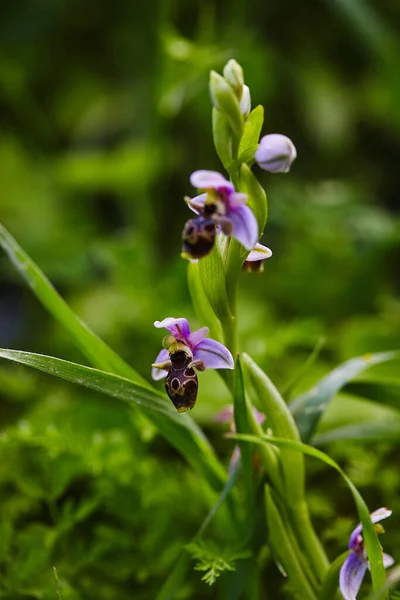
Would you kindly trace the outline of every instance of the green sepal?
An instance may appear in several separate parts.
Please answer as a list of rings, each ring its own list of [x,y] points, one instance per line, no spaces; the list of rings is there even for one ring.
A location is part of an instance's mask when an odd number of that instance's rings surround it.
[[[232,137],[231,128],[228,119],[225,114],[213,106],[212,113],[212,122],[213,138],[216,151],[225,169],[229,172],[233,160]]]
[[[223,325],[233,319],[229,305],[226,287],[225,270],[218,241],[214,245],[213,249],[206,257],[199,259],[198,265],[201,282],[208,301],[214,312]]]
[[[267,221],[268,211],[266,194],[263,188],[260,184],[248,165],[244,163],[241,165],[239,179],[240,179],[239,186],[240,190],[248,195],[248,205],[252,210],[257,220],[259,229],[259,238],[261,236]]]
[[[209,327],[210,331],[210,337],[222,343],[223,343],[223,337],[221,325],[212,308],[205,292],[199,273],[199,264],[194,262],[188,262],[187,276],[189,291],[197,317],[200,323]]]
[[[264,120],[264,110],[263,106],[259,105],[250,112],[250,113],[246,119],[244,125],[244,131],[240,142],[238,155],[239,157],[239,162],[244,163],[252,163],[254,160],[254,156],[257,149]]]
[[[223,74],[226,81],[228,82],[235,92],[238,98],[241,98],[242,88],[244,84],[244,77],[243,70],[240,64],[234,59],[230,59],[226,64],[223,70]]]
[[[226,116],[228,120],[233,133],[239,143],[243,133],[243,115],[241,114],[239,101],[233,89],[222,76],[214,71],[211,71],[210,76],[210,93],[214,106]]]

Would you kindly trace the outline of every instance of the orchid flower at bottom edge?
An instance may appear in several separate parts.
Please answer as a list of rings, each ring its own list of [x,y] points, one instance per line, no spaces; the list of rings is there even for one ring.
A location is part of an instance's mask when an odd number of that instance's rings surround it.
[[[361,534],[362,528],[361,522],[353,531],[350,537],[349,544],[349,548],[351,552],[342,566],[340,573],[339,584],[342,595],[345,600],[356,600],[357,595],[366,572],[369,568],[369,564],[363,538]],[[375,511],[370,515],[372,523],[376,523],[390,516],[393,512],[389,509],[384,507]],[[386,569],[394,564],[394,560],[390,555],[383,553],[383,564]]]

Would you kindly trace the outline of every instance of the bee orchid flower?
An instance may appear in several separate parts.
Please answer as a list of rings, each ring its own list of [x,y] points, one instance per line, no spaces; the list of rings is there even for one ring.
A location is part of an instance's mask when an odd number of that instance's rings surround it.
[[[362,530],[361,522],[354,530],[350,536],[349,545],[350,552],[341,569],[339,582],[342,595],[345,600],[356,600],[357,595],[364,577],[369,565],[363,538],[361,534]],[[380,508],[370,515],[372,523],[376,523],[388,517],[393,513],[389,508]],[[383,564],[386,569],[394,564],[394,560],[390,555],[383,553]]]
[[[193,408],[197,397],[198,382],[195,368],[201,372],[207,368],[218,369],[234,369],[234,362],[231,353],[224,345],[212,339],[206,339],[209,332],[208,327],[203,327],[196,331],[191,332],[187,319],[167,317],[162,321],[154,321],[155,328],[165,328],[169,333],[163,340],[164,347],[158,355],[155,362],[152,366],[152,376],[155,381],[166,377],[165,387],[168,395],[180,413]]]
[[[257,242],[259,233],[257,221],[252,211],[247,205],[247,194],[236,192],[234,185],[217,172],[204,170],[194,171],[190,178],[191,185],[206,191],[195,198],[187,200],[189,207],[199,215],[188,221],[185,226],[183,233],[183,253],[192,258],[201,258],[210,252],[215,242],[216,230],[217,225],[224,234],[235,237],[247,250],[251,251]]]

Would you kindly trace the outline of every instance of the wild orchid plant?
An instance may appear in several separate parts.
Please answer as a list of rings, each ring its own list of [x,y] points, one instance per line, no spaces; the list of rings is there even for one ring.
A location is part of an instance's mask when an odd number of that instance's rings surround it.
[[[292,596],[304,600],[332,600],[340,592],[345,600],[355,600],[366,570],[370,567],[375,597],[389,599],[384,568],[393,564],[393,558],[383,554],[377,536],[382,531],[376,523],[391,514],[388,509],[380,509],[371,515],[360,494],[347,476],[329,456],[307,444],[327,403],[346,381],[370,365],[394,358],[390,353],[364,356],[345,363],[310,392],[299,397],[289,406],[265,373],[247,354],[238,354],[237,328],[238,318],[237,299],[241,270],[260,270],[272,251],[258,242],[267,222],[267,196],[252,169],[254,164],[271,173],[287,173],[296,156],[296,149],[290,139],[280,134],[268,134],[260,139],[263,122],[263,106],[251,109],[250,90],[244,83],[242,67],[231,59],[221,75],[211,72],[212,125],[215,147],[226,173],[198,169],[191,175],[190,182],[201,194],[185,200],[194,214],[183,228],[182,254],[188,260],[188,282],[193,304],[202,327],[192,332],[186,318],[165,317],[153,325],[167,330],[162,349],[151,367],[153,380],[165,379],[166,390],[174,405],[92,333],[63,301],[42,273],[4,229],[0,229],[0,243],[39,299],[70,333],[73,339],[95,368],[91,368],[55,358],[11,350],[0,350],[1,356],[99,391],[137,407],[175,447],[210,487],[221,495],[188,549],[207,571],[205,578],[211,584],[221,571],[234,569],[233,563],[222,559],[208,561],[199,542],[218,508],[225,503],[242,550],[234,556],[236,561],[252,557],[255,566],[262,548],[267,544],[273,559],[287,578]],[[310,519],[305,488],[304,454],[315,457],[338,471],[347,484],[354,498],[361,522],[351,535],[348,552],[330,564]],[[195,406],[199,384],[196,372],[216,368],[233,396],[233,407],[226,410],[217,420],[231,423],[230,435],[238,443],[228,472],[221,464],[203,433],[186,411]],[[190,564],[185,550],[157,598],[161,600],[174,597]],[[259,598],[253,568],[237,582],[236,597]],[[239,478],[239,494],[230,493]]]

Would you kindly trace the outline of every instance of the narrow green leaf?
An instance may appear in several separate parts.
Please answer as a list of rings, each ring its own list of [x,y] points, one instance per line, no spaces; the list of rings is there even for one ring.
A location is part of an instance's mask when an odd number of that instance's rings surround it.
[[[249,355],[245,353],[242,355],[245,372],[254,391],[259,408],[267,418],[267,425],[276,437],[280,437],[296,441],[300,441],[300,437],[298,431],[288,407],[277,389],[272,382],[260,367],[253,361]],[[301,453],[284,450],[280,452],[282,456],[282,467],[284,474],[286,490],[292,495],[294,494],[294,502],[302,500],[304,495],[304,460]]]
[[[299,451],[305,454],[318,459],[335,469],[343,478],[350,490],[353,496],[363,528],[363,536],[365,541],[371,572],[374,592],[378,590],[386,584],[386,575],[382,560],[382,552],[378,537],[370,518],[370,512],[366,504],[361,495],[351,480],[335,461],[325,453],[303,443],[267,436],[258,436],[248,435],[232,434],[228,437],[235,439],[263,445],[273,444],[280,448],[286,448]],[[389,600],[388,593],[382,596],[382,600]]]
[[[386,600],[387,598],[388,591],[395,586],[400,582],[400,566],[396,566],[388,572],[386,584],[382,588],[376,592],[370,595],[367,600]],[[400,592],[390,592],[390,600],[398,600],[400,597]]]
[[[228,119],[221,111],[214,107],[213,106],[212,115],[212,124],[214,144],[217,153],[225,169],[229,172],[229,170],[233,161],[232,138],[232,134]]]
[[[259,105],[253,109],[245,120],[243,136],[242,136],[239,147],[239,161],[243,163],[248,163],[253,161],[255,152],[258,146],[260,136],[264,120],[264,110],[263,106]]]
[[[306,576],[304,569],[301,563],[301,553],[295,539],[288,530],[288,522],[282,516],[280,510],[281,503],[269,486],[265,486],[266,506],[266,514],[268,529],[268,537],[274,554],[279,562],[284,568],[294,589],[298,592],[302,600],[317,600],[312,587]]]
[[[256,217],[259,229],[259,238],[262,234],[267,221],[268,212],[267,199],[265,191],[247,164],[242,164],[240,169],[239,184],[239,189],[248,195],[248,204]]]
[[[220,320],[223,323],[232,319],[226,288],[225,270],[218,242],[216,243],[211,253],[199,260],[198,264],[200,277],[205,293],[212,308],[215,314]]]
[[[400,417],[398,421],[381,421],[367,422],[351,425],[336,428],[317,435],[312,438],[312,446],[320,446],[334,441],[353,440],[364,442],[374,442],[397,443],[400,439]]]
[[[53,316],[69,333],[78,347],[93,365],[102,370],[109,371],[150,387],[146,380],[141,376],[89,329],[89,328],[71,309],[61,297],[43,273],[18,244],[5,228],[0,224],[0,244],[17,270],[39,300]]]
[[[223,342],[223,337],[220,323],[212,309],[205,292],[199,274],[199,267],[198,263],[188,261],[187,277],[189,290],[193,305],[198,319],[200,323],[208,326],[210,330],[210,337],[218,341]]]
[[[227,476],[222,466],[216,458],[207,440],[201,430],[187,414],[178,414],[164,395],[148,387],[116,375],[67,361],[52,357],[13,350],[1,349],[0,357],[15,362],[29,366],[44,372],[103,393],[132,405],[138,405],[146,415],[150,417],[159,429],[161,434],[174,446],[195,469],[203,475],[214,489],[219,490],[226,480]]]
[[[294,417],[300,432],[303,441],[309,441],[330,401],[335,395],[345,384],[367,368],[373,365],[386,361],[398,358],[399,354],[396,352],[384,352],[386,353],[369,354],[349,360],[333,370],[309,391],[295,398],[290,405],[290,409]]]
[[[234,384],[234,415],[236,431],[240,433],[251,433],[250,418],[249,413],[251,409],[246,402],[242,369],[239,355],[236,360]],[[252,534],[253,525],[254,503],[253,476],[252,456],[253,454],[250,444],[243,444],[239,442],[241,456],[241,460],[243,467],[244,482],[246,498],[246,511],[249,534]]]

